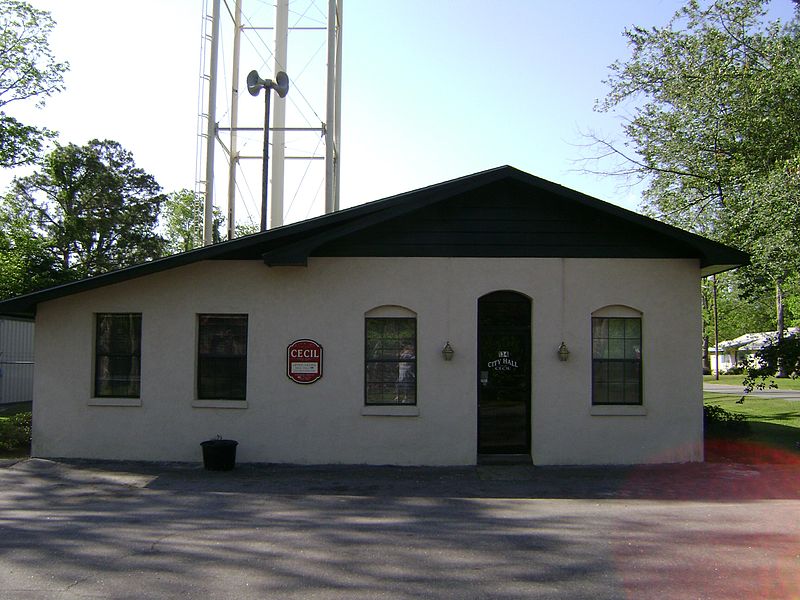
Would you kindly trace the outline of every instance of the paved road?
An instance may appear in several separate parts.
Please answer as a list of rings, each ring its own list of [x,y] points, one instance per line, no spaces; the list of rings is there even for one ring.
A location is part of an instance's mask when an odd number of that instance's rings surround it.
[[[764,389],[766,390],[754,390],[749,396],[762,397],[781,398],[794,401],[800,399],[800,391],[794,390]],[[744,395],[744,391],[743,386],[739,385],[720,384],[704,383],[703,388],[704,392],[713,392],[725,394]]]
[[[617,599],[632,598],[800,598],[800,465],[723,465],[706,464],[629,468],[536,468],[532,467],[420,468],[241,466],[231,473],[207,472],[196,466],[70,463],[31,459],[0,470],[0,596],[13,599],[150,598],[288,599],[537,598]]]

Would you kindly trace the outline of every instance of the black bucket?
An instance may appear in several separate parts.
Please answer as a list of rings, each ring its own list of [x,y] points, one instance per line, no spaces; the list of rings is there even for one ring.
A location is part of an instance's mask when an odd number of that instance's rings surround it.
[[[235,464],[237,441],[224,439],[215,439],[202,442],[201,444],[203,455],[204,468],[207,470],[218,471],[229,471],[234,469]]]

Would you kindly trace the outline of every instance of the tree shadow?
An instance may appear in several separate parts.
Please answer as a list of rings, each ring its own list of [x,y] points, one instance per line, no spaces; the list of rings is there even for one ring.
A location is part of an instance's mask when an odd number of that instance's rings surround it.
[[[764,580],[793,585],[785,563],[798,540],[795,504],[779,503],[759,512],[731,499],[734,490],[723,493],[710,521],[707,506],[685,501],[667,488],[688,488],[696,494],[729,480],[744,482],[764,477],[764,472],[714,465],[631,468],[482,468],[308,467],[243,465],[231,472],[207,472],[196,466],[42,461],[34,459],[0,471],[0,570],[4,593],[29,597],[164,598],[168,597],[249,598],[495,598],[506,600],[523,598],[726,597],[765,597]],[[800,589],[795,584],[785,596],[769,592],[769,597],[790,597]]]
[[[704,463],[694,463],[612,466],[553,466],[507,465],[454,467],[419,467],[328,465],[303,466],[279,464],[237,464],[235,471],[208,471],[197,465],[182,463],[169,464],[107,461],[65,461],[60,464],[91,481],[95,477],[136,484],[147,489],[180,493],[229,493],[295,497],[318,496],[344,496],[382,498],[557,499],[593,500],[606,499],[642,499],[725,502],[776,499],[800,499],[800,459],[798,455],[759,444],[734,440],[707,440],[706,447],[717,453]]]

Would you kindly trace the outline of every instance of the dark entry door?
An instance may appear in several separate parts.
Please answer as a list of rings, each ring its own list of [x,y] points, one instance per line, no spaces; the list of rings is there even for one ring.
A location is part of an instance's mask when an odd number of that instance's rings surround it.
[[[478,312],[478,453],[483,454],[530,454],[531,330],[531,300],[518,293],[503,291],[489,294],[479,299]]]

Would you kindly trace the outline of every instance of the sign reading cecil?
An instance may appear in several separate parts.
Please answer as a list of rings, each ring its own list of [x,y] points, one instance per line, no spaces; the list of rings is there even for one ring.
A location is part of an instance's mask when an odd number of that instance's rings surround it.
[[[287,349],[287,373],[288,377],[297,383],[304,384],[309,384],[314,382],[322,377],[323,355],[323,350],[320,344],[312,340],[306,339],[302,339],[292,342]]]

